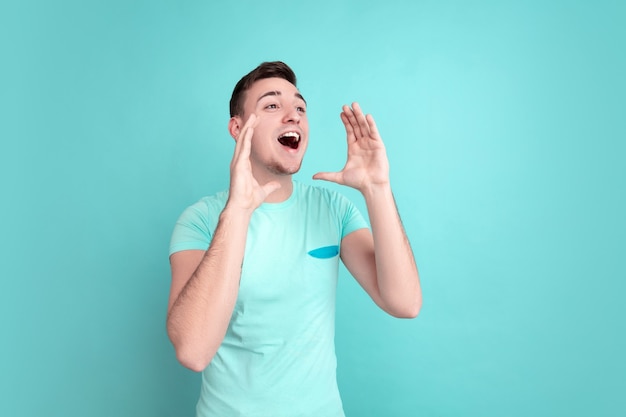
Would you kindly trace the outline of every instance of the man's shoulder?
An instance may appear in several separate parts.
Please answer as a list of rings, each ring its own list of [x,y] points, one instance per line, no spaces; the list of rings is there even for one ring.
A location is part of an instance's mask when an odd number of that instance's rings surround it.
[[[222,211],[225,205],[228,198],[228,191],[224,190],[211,195],[205,196],[201,198],[197,201],[186,208],[185,212],[195,212],[199,214],[206,215],[210,215],[216,212],[218,213]]]
[[[192,205],[201,205],[208,206],[217,205],[221,205],[225,204],[228,199],[228,190],[224,190],[218,192],[214,194],[208,195],[201,198],[195,203]]]

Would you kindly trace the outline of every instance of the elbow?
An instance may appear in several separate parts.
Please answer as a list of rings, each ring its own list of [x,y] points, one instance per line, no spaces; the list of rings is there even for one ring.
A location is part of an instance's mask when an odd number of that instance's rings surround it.
[[[217,348],[213,349],[211,345],[200,345],[193,339],[173,326],[171,321],[168,317],[167,326],[167,330],[168,336],[175,351],[176,358],[181,365],[190,370],[196,372],[202,372],[210,363],[213,357],[216,352]]]
[[[417,317],[421,310],[422,304],[422,300],[420,296],[418,299],[411,303],[408,303],[401,308],[397,308],[391,311],[388,311],[391,315],[397,318],[409,319],[413,319]]]
[[[405,314],[403,318],[413,319],[417,317],[421,311],[422,305],[422,296],[421,289],[418,287],[417,291],[414,293],[413,298],[406,308],[404,312]]]
[[[175,347],[176,353],[176,357],[179,363],[186,368],[192,371],[197,372],[201,372],[211,363],[212,357],[207,358],[197,354],[188,351],[180,347]]]
[[[187,340],[174,332],[170,332],[168,328],[169,337],[175,351],[176,358],[181,365],[190,370],[196,372],[202,372],[210,363],[216,351],[209,348],[204,350],[190,340]]]
[[[194,372],[198,373],[203,371],[208,365],[208,363],[201,361],[195,361],[191,359],[181,357],[181,356],[177,355],[177,358],[180,364],[186,368]]]
[[[414,305],[406,312],[408,313],[404,318],[412,319],[417,318],[418,315],[421,310],[422,304],[421,299],[414,303]]]
[[[421,309],[421,305],[417,305],[419,306],[415,306],[398,311],[393,314],[392,315],[397,318],[409,319],[413,319],[417,317],[418,316]]]

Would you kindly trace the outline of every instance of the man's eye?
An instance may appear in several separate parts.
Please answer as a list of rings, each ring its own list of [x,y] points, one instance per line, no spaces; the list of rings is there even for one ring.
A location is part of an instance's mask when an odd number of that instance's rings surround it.
[[[267,109],[276,109],[278,108],[277,104],[270,104],[265,107]]]
[[[307,110],[303,107],[299,107],[301,106],[297,107],[297,111],[303,113],[307,112],[305,111]]]

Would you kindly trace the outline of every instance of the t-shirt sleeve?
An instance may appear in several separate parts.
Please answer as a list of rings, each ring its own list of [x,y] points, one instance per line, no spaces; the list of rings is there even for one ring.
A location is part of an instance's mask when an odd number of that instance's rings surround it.
[[[369,228],[369,225],[359,210],[352,202],[342,195],[336,193],[336,202],[339,207],[342,221],[341,238],[342,239],[349,234],[359,229],[365,228]]]
[[[170,242],[169,255],[180,251],[189,250],[207,250],[211,241],[214,229],[210,224],[209,216],[206,204],[201,201],[186,209],[180,216],[175,225]]]

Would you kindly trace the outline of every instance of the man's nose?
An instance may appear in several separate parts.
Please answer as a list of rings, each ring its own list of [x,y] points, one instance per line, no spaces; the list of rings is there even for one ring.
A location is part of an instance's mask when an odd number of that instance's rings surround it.
[[[299,123],[301,119],[301,115],[296,108],[292,108],[286,112],[284,119],[285,123]]]

